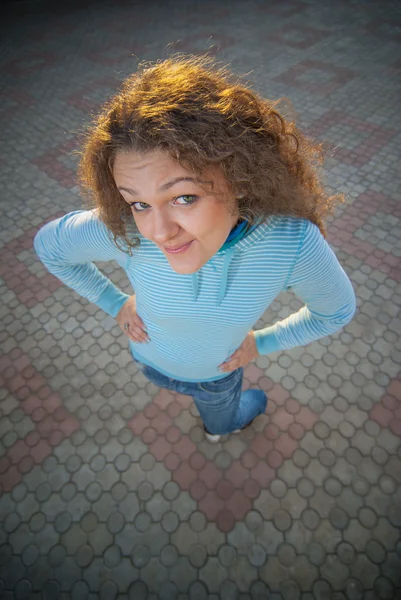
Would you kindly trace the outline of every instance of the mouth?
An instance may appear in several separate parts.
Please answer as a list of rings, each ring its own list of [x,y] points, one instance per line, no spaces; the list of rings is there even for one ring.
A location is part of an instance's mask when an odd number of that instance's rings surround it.
[[[179,246],[169,247],[164,246],[163,248],[167,253],[174,254],[185,252],[192,244],[194,240],[191,240],[191,241],[185,244]]]

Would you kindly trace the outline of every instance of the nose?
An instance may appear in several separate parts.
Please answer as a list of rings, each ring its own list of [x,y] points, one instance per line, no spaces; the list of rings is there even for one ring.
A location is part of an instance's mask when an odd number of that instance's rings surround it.
[[[174,238],[178,233],[181,227],[171,217],[167,211],[154,209],[152,211],[152,229],[151,236],[153,241],[159,244],[163,244],[168,241]]]

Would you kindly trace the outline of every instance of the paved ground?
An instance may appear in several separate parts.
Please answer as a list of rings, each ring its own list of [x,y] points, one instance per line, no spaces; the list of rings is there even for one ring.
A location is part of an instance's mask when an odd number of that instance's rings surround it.
[[[401,451],[401,358],[400,129],[400,4],[395,1],[339,1],[161,2],[84,2],[48,4],[14,3],[1,48],[2,97],[1,102],[1,244],[0,248],[2,376],[0,438],[1,515],[0,542],[0,598],[11,599],[203,600],[326,599],[368,600],[401,598]],[[125,339],[112,319],[74,294],[45,272],[32,250],[32,236],[43,222],[82,205],[74,179],[76,137],[91,113],[135,67],[135,59],[157,59],[174,50],[202,52],[214,43],[220,57],[248,76],[258,90],[274,99],[284,95],[292,100],[302,127],[329,144],[334,152],[327,165],[327,181],[349,197],[330,227],[330,240],[355,287],[359,307],[354,321],[338,334],[305,347],[260,358],[246,370],[247,383],[269,391],[269,408],[250,430],[214,446],[204,441],[199,419],[188,397],[170,395],[147,382],[129,357]],[[300,306],[294,296],[282,295],[262,319],[266,323],[289,314]],[[126,277],[109,263],[104,270],[126,290]]]

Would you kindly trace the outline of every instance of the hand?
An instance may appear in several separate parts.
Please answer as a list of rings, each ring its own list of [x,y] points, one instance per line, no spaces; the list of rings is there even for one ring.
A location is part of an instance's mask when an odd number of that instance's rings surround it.
[[[146,328],[143,322],[136,312],[136,298],[133,294],[124,304],[116,317],[116,319],[120,327],[123,331],[133,342],[140,343],[145,343],[151,340],[150,339],[147,333]]]
[[[237,350],[223,363],[218,368],[223,372],[228,372],[236,370],[238,368],[245,366],[251,361],[255,360],[259,355],[256,344],[255,336],[253,331],[250,331],[245,339]]]

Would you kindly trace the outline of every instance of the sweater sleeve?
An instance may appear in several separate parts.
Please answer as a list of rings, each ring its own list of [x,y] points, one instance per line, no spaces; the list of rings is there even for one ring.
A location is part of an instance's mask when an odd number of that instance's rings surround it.
[[[129,296],[120,290],[94,265],[92,261],[103,261],[116,260],[122,267],[127,260],[128,255],[121,251],[112,240],[106,227],[98,218],[94,211],[75,211],[48,223],[39,230],[34,239],[34,248],[41,261],[51,273],[79,294],[100,307],[108,314],[115,317]]]
[[[339,263],[334,253],[316,226],[310,222],[306,221],[305,229],[296,260],[286,284],[306,304],[300,310],[274,325],[255,332],[257,348],[260,354],[266,354],[279,350],[289,349],[298,346],[307,344],[322,337],[333,333],[349,323],[355,313],[356,305],[355,295],[351,282]]]

